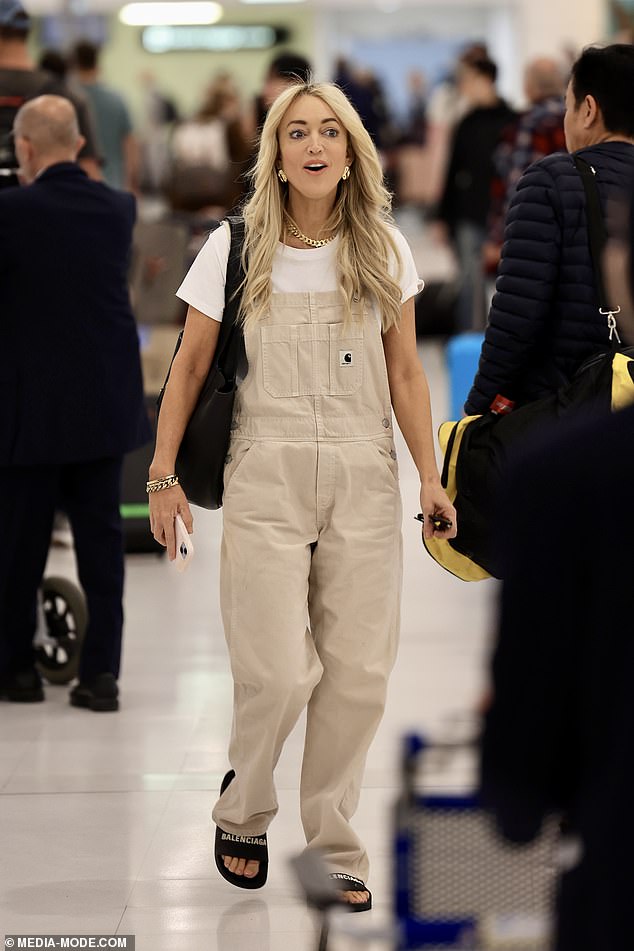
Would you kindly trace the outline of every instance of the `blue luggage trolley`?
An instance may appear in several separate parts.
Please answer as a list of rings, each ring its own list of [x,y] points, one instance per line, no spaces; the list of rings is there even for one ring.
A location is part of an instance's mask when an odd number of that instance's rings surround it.
[[[527,845],[509,844],[496,833],[492,819],[480,806],[476,795],[437,795],[424,791],[425,759],[436,752],[449,756],[466,746],[428,746],[419,736],[407,736],[404,741],[402,757],[402,789],[394,810],[395,912],[397,931],[396,951],[448,951],[549,951],[552,933],[552,912],[556,870],[555,858],[559,833],[556,819],[548,820],[537,840]],[[424,782],[417,792],[417,773]]]

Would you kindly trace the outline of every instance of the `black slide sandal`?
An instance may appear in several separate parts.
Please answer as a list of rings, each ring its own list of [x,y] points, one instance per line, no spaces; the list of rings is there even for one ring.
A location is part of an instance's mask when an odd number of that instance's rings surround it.
[[[244,889],[259,889],[266,883],[268,871],[268,850],[266,833],[258,836],[235,835],[225,832],[217,825],[215,837],[215,860],[217,868],[222,877],[231,884]],[[243,875],[237,875],[228,870],[224,865],[223,856],[242,858],[260,863],[259,871],[255,877],[247,878]],[[235,772],[231,769],[223,779],[220,790],[221,796],[235,777]]]
[[[367,892],[369,898],[364,902],[348,902],[341,898],[341,904],[345,906],[350,912],[359,912],[371,910],[372,906],[372,895],[365,883],[361,880],[343,873],[334,872],[329,874],[329,877],[339,891],[348,892],[348,891],[363,892]]]

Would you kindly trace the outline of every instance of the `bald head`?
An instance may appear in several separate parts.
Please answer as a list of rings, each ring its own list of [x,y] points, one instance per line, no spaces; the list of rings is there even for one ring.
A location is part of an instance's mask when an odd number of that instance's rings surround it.
[[[524,86],[527,99],[532,103],[537,103],[547,98],[556,97],[563,97],[565,89],[565,81],[563,71],[560,64],[556,60],[548,58],[539,58],[529,63],[525,71]]]
[[[44,155],[61,150],[71,152],[75,149],[79,135],[76,112],[72,103],[63,97],[52,95],[44,95],[29,101],[19,109],[14,122],[14,133],[29,140],[39,154]]]
[[[73,104],[63,97],[52,95],[44,95],[29,101],[18,110],[14,122],[14,131],[18,160],[27,180],[32,180],[38,172],[49,166],[60,162],[75,161],[84,141],[79,132],[77,117]]]

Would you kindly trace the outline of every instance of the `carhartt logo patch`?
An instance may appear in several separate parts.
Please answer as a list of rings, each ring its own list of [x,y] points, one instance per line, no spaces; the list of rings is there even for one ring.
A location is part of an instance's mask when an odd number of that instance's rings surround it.
[[[353,352],[348,350],[340,350],[339,353],[340,366],[353,366]]]

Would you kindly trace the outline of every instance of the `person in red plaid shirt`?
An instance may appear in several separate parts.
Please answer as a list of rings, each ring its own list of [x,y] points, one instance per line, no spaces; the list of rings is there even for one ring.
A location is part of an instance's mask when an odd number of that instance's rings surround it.
[[[487,225],[488,237],[483,249],[484,266],[486,273],[494,275],[498,265],[503,241],[506,213],[517,183],[523,173],[530,165],[549,154],[566,150],[563,125],[565,80],[562,68],[554,59],[540,58],[530,63],[525,70],[524,90],[531,107],[504,130],[494,156],[496,172],[491,184],[491,203]]]

